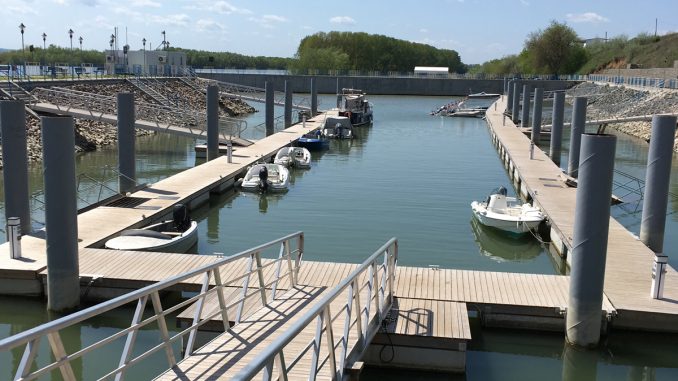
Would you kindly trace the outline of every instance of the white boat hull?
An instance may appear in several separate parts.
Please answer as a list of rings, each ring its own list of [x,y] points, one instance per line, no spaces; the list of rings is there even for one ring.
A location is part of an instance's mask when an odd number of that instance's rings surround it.
[[[471,206],[474,217],[483,225],[516,234],[523,234],[531,231],[535,231],[544,218],[543,214],[539,211],[535,209],[525,213],[518,213],[518,215],[511,215],[504,213],[498,213],[488,210],[485,203],[474,201]],[[519,211],[522,206],[515,206]]]
[[[280,164],[258,164],[250,168],[242,181],[241,186],[242,190],[247,191],[257,192],[261,191],[260,182],[258,175],[261,166],[266,165],[268,169],[268,192],[284,192],[288,190],[289,182],[289,170]]]
[[[179,235],[174,236],[170,239],[139,235],[123,235],[110,239],[105,243],[105,247],[109,249],[119,250],[138,251],[170,252],[177,253],[185,253],[197,243],[198,236],[197,231],[197,222],[191,221],[190,227],[184,232]],[[146,229],[134,229],[140,232]]]

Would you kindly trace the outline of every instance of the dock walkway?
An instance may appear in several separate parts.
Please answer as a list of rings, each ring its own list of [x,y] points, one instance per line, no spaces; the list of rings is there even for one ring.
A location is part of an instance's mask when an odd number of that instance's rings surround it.
[[[651,273],[655,254],[611,216],[609,231],[605,275],[604,292],[618,313],[613,322],[614,326],[635,329],[676,331],[678,324],[678,274],[674,268],[668,266],[663,300],[655,300],[650,297]],[[506,106],[506,97],[502,97],[486,114],[487,122],[501,158],[522,195],[530,198],[546,213],[553,233],[551,235],[557,245],[562,244],[566,251],[571,251],[575,208],[576,190],[565,185],[562,170],[552,162],[546,153],[539,149],[535,149],[533,160],[529,158],[530,140],[502,113]]]

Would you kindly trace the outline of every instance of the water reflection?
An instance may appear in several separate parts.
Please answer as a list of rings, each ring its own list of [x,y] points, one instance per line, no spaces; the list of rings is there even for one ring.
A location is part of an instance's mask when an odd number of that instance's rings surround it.
[[[471,229],[473,233],[475,242],[478,244],[481,254],[497,262],[504,262],[506,261],[519,262],[531,260],[537,257],[541,253],[542,249],[541,245],[530,234],[519,236],[510,236],[495,229],[485,227],[472,217],[470,221]]]
[[[563,366],[562,375],[562,381],[596,381],[597,367],[599,354],[597,351],[580,348],[576,348],[566,343],[565,342],[562,357]]]

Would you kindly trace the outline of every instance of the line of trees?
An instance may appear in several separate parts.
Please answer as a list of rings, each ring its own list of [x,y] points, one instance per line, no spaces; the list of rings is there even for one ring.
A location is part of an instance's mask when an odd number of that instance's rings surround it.
[[[458,53],[454,50],[438,49],[429,45],[401,40],[381,35],[373,35],[361,32],[320,32],[306,37],[301,41],[295,56],[296,60],[292,62],[291,69],[306,70],[312,69],[321,70],[348,70],[379,71],[383,72],[392,71],[408,72],[413,70],[415,66],[438,66],[449,67],[451,72],[462,73],[466,71],[466,67],[461,61]]]
[[[278,69],[283,70],[287,69],[292,60],[292,58],[257,56],[248,56],[240,54],[228,52],[213,52],[200,50],[184,49],[176,49],[187,53],[187,60],[188,64],[194,67],[209,67],[224,68],[247,69]],[[175,48],[170,49],[175,51]]]

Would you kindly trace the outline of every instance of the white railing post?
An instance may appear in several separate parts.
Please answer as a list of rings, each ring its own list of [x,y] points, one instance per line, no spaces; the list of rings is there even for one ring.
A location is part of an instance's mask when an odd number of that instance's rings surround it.
[[[268,305],[267,300],[265,284],[262,265],[260,252],[257,251],[254,255],[256,261],[258,278],[259,284],[259,288],[261,296],[262,301],[262,305]]]
[[[290,240],[286,241],[286,253],[285,255],[288,268],[288,276],[290,284],[290,288],[294,288],[296,285],[295,279],[296,281],[296,279],[292,263],[291,252],[290,248],[291,244]]]
[[[343,372],[344,366],[346,360],[348,349],[348,341],[350,332],[352,311],[353,305],[354,294],[356,289],[355,286],[355,279],[348,287],[348,294],[347,301],[345,307],[346,310],[342,340],[342,344],[340,356],[340,364],[339,373],[336,379],[341,380],[343,376]]]
[[[329,303],[325,307],[323,314],[325,315],[325,327],[328,350],[328,355],[330,363],[331,369],[331,374],[333,375],[333,379],[341,379],[337,377],[337,370],[336,357],[334,345],[334,340],[332,322],[332,317]]]
[[[286,242],[288,241],[283,241],[281,245],[279,252],[278,259],[275,272],[275,279],[272,286],[272,294],[271,299],[275,301],[277,289],[278,283],[280,279],[280,273],[282,264],[284,257]]]
[[[241,300],[238,306],[238,309],[236,313],[236,318],[235,322],[236,324],[240,322],[244,308],[244,306],[249,285],[250,276],[252,271],[253,255],[250,255],[248,261],[247,270],[247,274],[242,283]]]
[[[313,346],[313,351],[310,370],[309,381],[314,381],[316,377],[320,353],[320,347],[322,339],[322,334],[324,318],[324,312],[318,315],[316,319],[316,329]]]
[[[278,355],[279,356],[276,356],[277,360],[279,376],[279,380],[282,381],[288,381],[287,370],[285,362],[284,357],[283,351],[281,350]]]
[[[60,336],[59,332],[52,332],[47,334],[48,340],[53,354],[57,363],[65,359],[66,359],[67,355]],[[72,368],[70,362],[65,362],[59,366],[60,371],[62,376],[65,381],[75,381],[77,380],[74,373]]]
[[[124,379],[125,367],[131,358],[138,331],[136,328],[134,330],[128,333],[127,337],[120,359],[118,366],[120,370],[116,375],[115,380],[120,381]],[[143,318],[143,312],[144,312],[147,300],[147,296],[143,296],[138,300],[134,315],[130,326],[136,326]]]
[[[200,320],[204,303],[206,297],[205,293],[206,293],[209,287],[210,272],[213,270],[209,270],[204,273],[203,281],[200,293],[201,295],[197,301],[196,307],[194,312],[194,316],[191,327],[192,327],[187,344],[184,358],[186,358],[192,354],[193,348],[196,338],[198,331],[197,324]]]
[[[158,327],[160,331],[161,338],[164,344],[167,360],[170,368],[176,364],[176,363],[172,347],[169,336],[169,332],[163,311],[162,305],[158,291],[151,293],[151,298],[155,313],[157,317],[157,321]]]
[[[26,377],[29,373],[38,350],[41,339],[39,336],[37,339],[29,341],[26,345],[25,349],[16,372],[14,379],[17,380]]]
[[[224,331],[228,331],[230,328],[230,322],[228,314],[227,307],[223,291],[223,283],[221,280],[220,269],[216,268],[214,271],[214,275],[216,286],[216,291],[223,324],[224,328]]]
[[[358,338],[357,342],[360,349],[363,350],[364,348],[363,343],[364,345],[363,326],[362,318],[361,301],[360,303],[361,295],[361,289],[356,278],[353,285],[355,292],[354,298],[355,302],[356,318],[356,326],[357,330]]]

